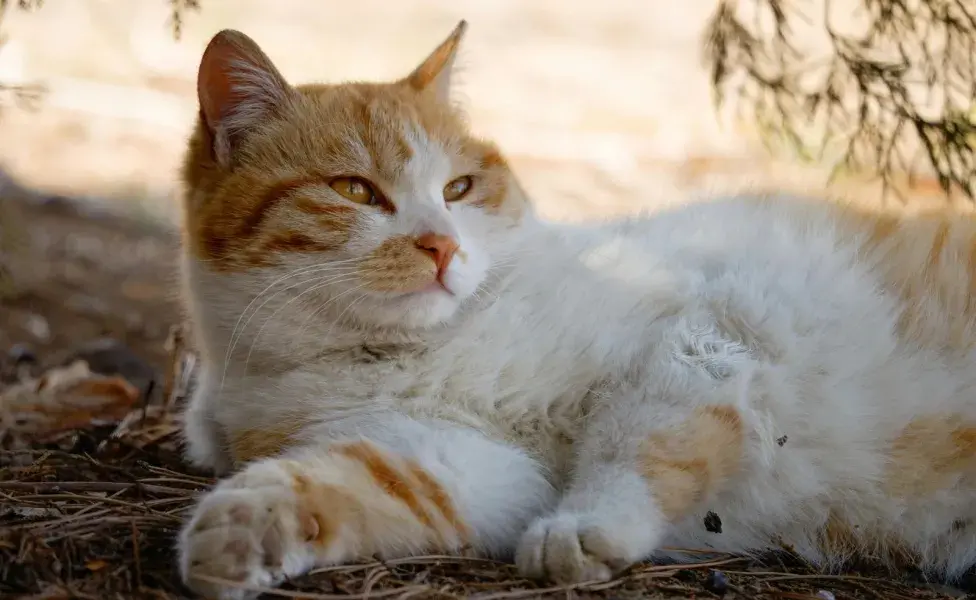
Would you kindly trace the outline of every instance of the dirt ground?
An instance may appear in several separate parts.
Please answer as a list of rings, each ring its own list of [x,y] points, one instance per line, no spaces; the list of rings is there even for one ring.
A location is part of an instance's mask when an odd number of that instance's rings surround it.
[[[42,203],[5,203],[6,210],[16,206],[21,244],[15,254],[4,254],[7,269],[16,276],[0,305],[0,348],[8,352],[0,361],[0,389],[78,356],[92,358],[92,341],[110,339],[125,346],[90,362],[104,374],[121,373],[145,394],[145,403],[118,421],[62,433],[53,439],[11,445],[0,437],[0,597],[34,599],[191,598],[177,581],[172,550],[175,535],[195,497],[213,483],[207,474],[190,470],[180,459],[178,430],[180,399],[170,406],[164,405],[174,350],[166,345],[170,330],[181,319],[175,287],[176,236],[169,230],[98,212],[62,199],[49,199]],[[467,558],[428,556],[384,562],[375,560],[319,570],[265,596],[318,599],[359,598],[478,598],[485,600],[532,598],[657,598],[912,599],[963,598],[962,590],[925,583],[916,573],[892,577],[865,567],[843,574],[821,575],[786,555],[759,561],[705,554],[696,565],[644,564],[607,583],[547,588],[519,578],[510,565]],[[36,366],[24,360],[25,348],[38,357]]]

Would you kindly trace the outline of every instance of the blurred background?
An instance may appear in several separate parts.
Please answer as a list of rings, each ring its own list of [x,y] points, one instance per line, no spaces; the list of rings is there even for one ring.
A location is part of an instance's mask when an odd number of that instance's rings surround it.
[[[471,22],[461,58],[462,75],[457,93],[466,102],[475,130],[498,140],[545,214],[557,218],[624,212],[687,200],[689,193],[712,193],[745,187],[823,188],[826,169],[770,155],[731,110],[715,111],[701,49],[702,30],[716,5],[715,1],[577,0],[471,0],[391,2],[387,0],[204,0],[200,10],[185,12],[180,40],[172,36],[171,3],[164,0],[46,0],[36,11],[8,10],[2,26],[8,42],[0,49],[0,82],[46,87],[33,110],[9,105],[0,116],[0,168],[21,185],[43,193],[89,198],[149,219],[173,224],[178,216],[176,168],[196,111],[195,78],[199,58],[210,37],[221,28],[237,28],[254,38],[292,82],[393,78],[405,74],[463,18]]]

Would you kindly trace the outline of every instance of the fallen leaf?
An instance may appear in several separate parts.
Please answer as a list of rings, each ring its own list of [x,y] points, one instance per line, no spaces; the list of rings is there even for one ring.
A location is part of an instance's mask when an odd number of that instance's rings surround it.
[[[140,403],[140,391],[125,379],[118,376],[107,376],[91,372],[86,361],[78,360],[66,366],[49,370],[36,379],[27,380],[0,392],[0,436],[28,442],[32,444],[44,443],[67,431],[87,429],[119,422]]]
[[[94,560],[90,560],[85,563],[86,568],[93,572],[103,569],[109,565],[107,561],[99,559]]]

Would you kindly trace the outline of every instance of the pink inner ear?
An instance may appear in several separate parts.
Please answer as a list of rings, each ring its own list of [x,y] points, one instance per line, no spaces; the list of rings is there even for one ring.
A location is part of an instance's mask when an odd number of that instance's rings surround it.
[[[198,80],[198,94],[200,105],[208,127],[213,130],[221,118],[226,115],[228,107],[232,103],[233,88],[229,74],[229,70],[232,58],[233,49],[224,44],[212,44],[205,53],[199,69]]]
[[[231,30],[224,30],[215,35],[205,50],[199,67],[197,83],[201,117],[211,136],[211,150],[218,163],[229,164],[240,143],[251,129],[288,100],[291,89],[269,59],[252,39],[242,33]]]
[[[198,98],[209,129],[214,130],[221,119],[226,118],[243,98],[241,94],[235,91],[234,71],[239,70],[241,66],[252,62],[246,51],[249,45],[260,53],[253,41],[239,33],[222,31],[213,38],[203,54],[198,74]]]
[[[204,52],[199,68],[197,84],[199,102],[208,127],[214,131],[220,122],[237,113],[255,114],[271,108],[285,97],[288,86],[270,60],[252,39],[238,31],[226,30],[216,34]],[[253,104],[247,111],[239,110],[244,103]]]

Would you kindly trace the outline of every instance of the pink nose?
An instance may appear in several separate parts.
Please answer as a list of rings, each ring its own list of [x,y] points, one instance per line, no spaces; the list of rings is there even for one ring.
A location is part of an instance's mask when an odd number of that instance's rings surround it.
[[[430,233],[418,237],[415,243],[418,248],[430,254],[437,268],[437,279],[443,283],[442,278],[452,259],[459,246],[456,240],[449,236]]]

